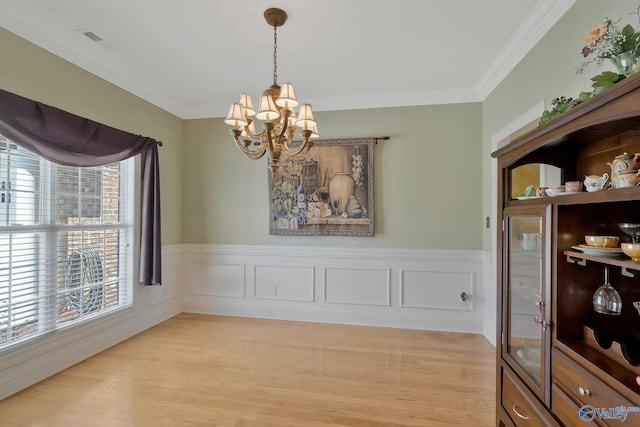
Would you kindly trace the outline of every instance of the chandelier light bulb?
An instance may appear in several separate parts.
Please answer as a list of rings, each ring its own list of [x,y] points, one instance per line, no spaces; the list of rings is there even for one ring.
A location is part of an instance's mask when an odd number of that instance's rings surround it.
[[[239,129],[247,125],[248,123],[244,115],[243,111],[243,107],[238,103],[233,103],[230,108],[229,112],[224,122],[231,126],[235,129]]]
[[[263,95],[260,97],[259,110],[257,114],[256,113],[256,118],[265,122],[266,123],[271,123],[280,118],[280,113],[273,99],[270,95]]]
[[[296,121],[296,126],[304,130],[309,130],[313,129],[313,127],[317,125],[312,110],[310,103],[301,105],[297,120]]]
[[[251,98],[247,93],[243,93],[240,97],[240,104],[242,105],[245,116],[246,118],[251,117],[255,115],[255,111]]]
[[[280,94],[276,101],[276,105],[280,107],[285,110],[293,111],[298,104],[294,91],[293,84],[289,83],[283,83],[281,89]]]

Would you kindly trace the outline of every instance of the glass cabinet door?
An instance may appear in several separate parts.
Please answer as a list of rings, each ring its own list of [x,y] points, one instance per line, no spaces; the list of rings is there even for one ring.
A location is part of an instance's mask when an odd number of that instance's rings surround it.
[[[549,325],[550,309],[547,304],[549,281],[548,277],[549,265],[547,259],[549,251],[547,247],[548,241],[545,237],[548,227],[545,221],[545,209],[534,209],[524,210],[512,211],[505,216],[505,256],[504,287],[505,308],[504,317],[503,356],[512,367],[521,372],[521,376],[533,390],[537,390],[541,399],[545,400],[543,387],[545,383],[546,363],[550,341]]]

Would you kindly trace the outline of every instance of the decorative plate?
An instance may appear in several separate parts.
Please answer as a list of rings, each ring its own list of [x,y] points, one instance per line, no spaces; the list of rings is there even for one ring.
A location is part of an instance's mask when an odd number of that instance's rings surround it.
[[[604,256],[617,256],[624,253],[621,248],[611,248],[597,247],[591,246],[584,244],[580,244],[582,245],[578,245],[570,246],[574,249],[581,251],[587,255]]]
[[[537,199],[542,198],[547,196],[539,196],[535,195],[537,196],[520,196],[515,198],[518,200],[522,200]]]
[[[575,194],[579,194],[583,193],[582,191],[578,191],[576,192],[562,192],[558,193],[558,196],[571,195]]]

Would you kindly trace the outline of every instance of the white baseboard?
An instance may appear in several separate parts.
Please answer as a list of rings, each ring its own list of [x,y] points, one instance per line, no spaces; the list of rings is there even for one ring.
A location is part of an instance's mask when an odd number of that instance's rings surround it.
[[[483,334],[485,296],[483,286],[485,261],[481,251],[323,248],[189,244],[184,246],[184,269],[183,311],[190,312],[249,317],[451,331]],[[465,302],[459,298],[462,292],[471,298]]]

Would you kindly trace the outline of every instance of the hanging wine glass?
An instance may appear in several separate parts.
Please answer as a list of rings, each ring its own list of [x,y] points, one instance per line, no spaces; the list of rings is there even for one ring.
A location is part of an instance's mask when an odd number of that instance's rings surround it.
[[[609,282],[609,266],[604,266],[604,284],[597,289],[593,297],[593,307],[594,311],[603,314],[616,315],[620,315],[622,311],[622,301],[618,292],[613,288]]]
[[[636,223],[618,223],[619,227],[623,232],[631,237],[633,244],[640,243],[640,224]]]

